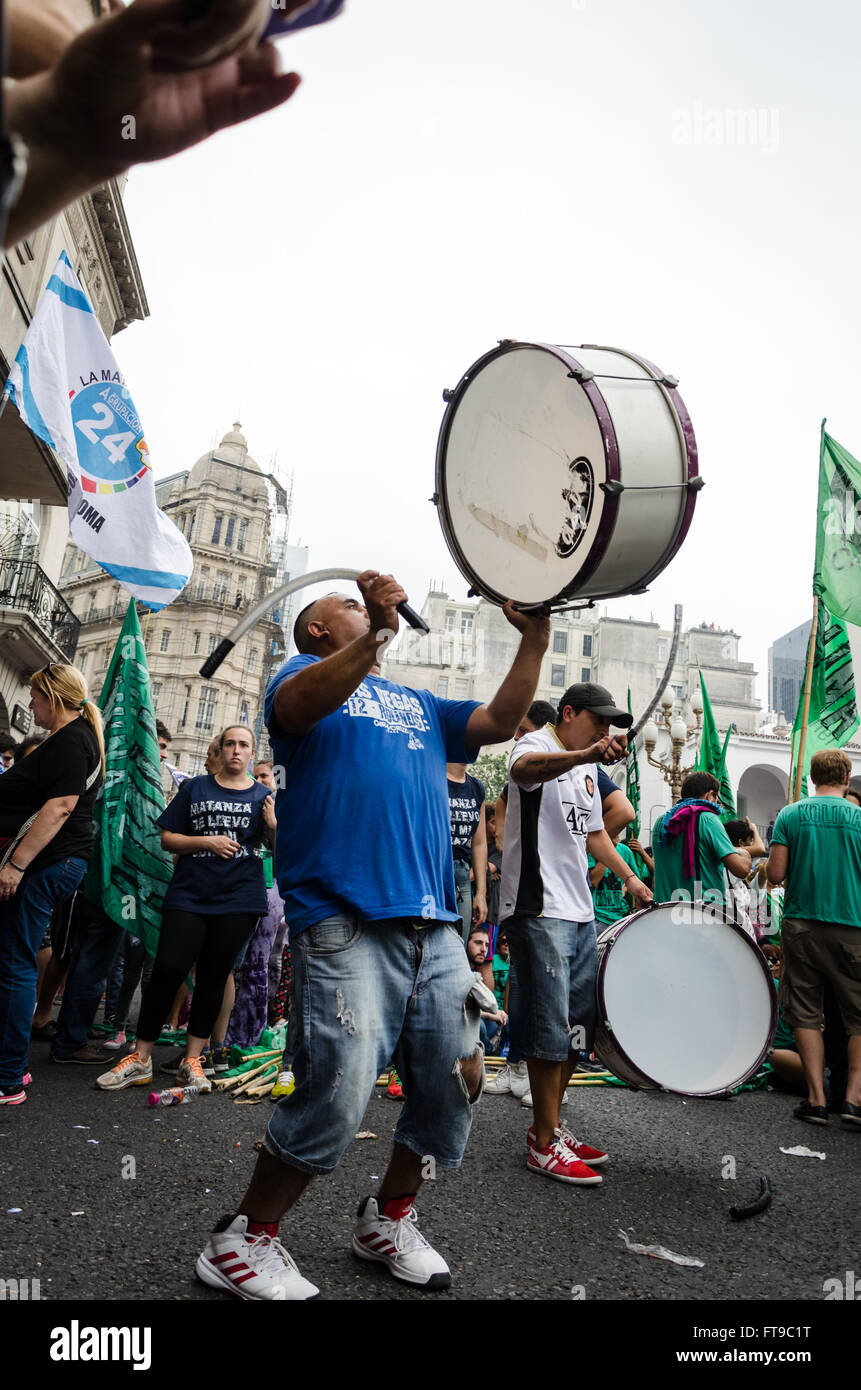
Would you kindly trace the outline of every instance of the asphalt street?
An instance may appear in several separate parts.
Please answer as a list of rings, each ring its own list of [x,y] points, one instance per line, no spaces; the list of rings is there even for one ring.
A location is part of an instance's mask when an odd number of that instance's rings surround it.
[[[385,1166],[400,1105],[378,1090],[362,1125],[378,1137],[354,1141],[336,1174],[315,1183],[282,1227],[282,1237],[302,1270],[330,1300],[515,1300],[823,1300],[824,1281],[861,1272],[858,1205],[861,1133],[847,1132],[834,1117],[826,1130],[800,1123],[791,1116],[795,1098],[781,1093],[748,1093],[726,1102],[595,1087],[572,1092],[567,1116],[578,1136],[606,1148],[611,1156],[600,1188],[574,1188],[536,1176],[525,1169],[525,1136],[530,1114],[511,1097],[485,1097],[478,1109],[464,1167],[426,1184],[418,1205],[422,1231],[447,1259],[454,1277],[449,1291],[426,1294],[394,1281],[384,1269],[357,1261],[349,1250],[352,1221],[359,1198],[374,1191]],[[208,1230],[223,1214],[234,1211],[244,1191],[272,1103],[242,1106],[215,1092],[181,1108],[147,1108],[147,1086],[109,1095],[94,1089],[97,1068],[52,1064],[44,1044],[33,1044],[30,1099],[21,1107],[0,1109],[0,1278],[39,1278],[42,1299],[232,1301],[196,1281],[193,1267]],[[767,1212],[744,1222],[730,1220],[729,1206],[754,1199],[763,1173],[770,1175],[775,1198]],[[700,1259],[703,1268],[688,1268],[630,1253],[618,1233],[625,1228],[631,1240]],[[780,1149],[800,1145],[825,1153],[825,1160],[785,1155]]]

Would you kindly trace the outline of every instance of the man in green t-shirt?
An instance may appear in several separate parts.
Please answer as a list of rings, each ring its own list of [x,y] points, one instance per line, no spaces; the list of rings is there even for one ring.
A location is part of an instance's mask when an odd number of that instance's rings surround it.
[[[843,798],[851,776],[851,760],[839,749],[825,749],[813,755],[810,770],[816,795],[782,808],[775,823],[767,874],[774,883],[786,882],[782,929],[783,968],[779,1001],[787,1019],[794,1028],[808,1088],[808,1099],[793,1112],[798,1118],[814,1124],[828,1123],[824,1086],[825,1051],[821,1028],[826,984],[831,984],[848,1038],[849,1072],[841,1118],[845,1125],[861,1128],[861,810]]]
[[[656,903],[675,901],[700,901],[724,910],[726,903],[726,882],[723,867],[738,877],[745,877],[752,867],[748,851],[733,846],[721,821],[720,783],[711,773],[691,772],[681,785],[681,800],[655,822],[652,835],[652,850],[654,857],[654,898]]]
[[[622,884],[616,874],[589,854],[588,859],[590,888],[592,895],[596,925],[599,932],[603,926],[610,925],[623,918],[636,909],[625,896]],[[621,843],[621,832],[613,838],[613,843],[619,854],[635,875],[639,875],[640,869],[634,855],[625,843]]]

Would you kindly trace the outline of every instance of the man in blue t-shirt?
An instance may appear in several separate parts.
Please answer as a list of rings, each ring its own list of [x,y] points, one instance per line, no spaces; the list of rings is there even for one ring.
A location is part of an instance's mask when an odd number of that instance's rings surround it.
[[[376,1197],[366,1197],[360,1207],[351,1247],[360,1258],[385,1264],[396,1278],[420,1287],[439,1288],[450,1284],[449,1268],[418,1231],[412,1201],[431,1170],[460,1166],[483,1077],[478,1005],[467,1000],[475,983],[460,939],[451,847],[445,762],[472,762],[482,744],[509,740],[533,697],[549,635],[548,619],[505,605],[503,613],[522,636],[511,670],[488,705],[439,699],[426,691],[406,689],[374,675],[381,652],[399,628],[397,606],[408,598],[394,577],[367,570],[357,580],[362,599],[333,593],[307,606],[295,621],[294,637],[299,653],[277,672],[268,686],[264,706],[276,768],[276,866],[290,932],[294,977],[291,1041],[296,1088],[274,1111],[250,1186],[236,1216],[219,1223],[196,1267],[206,1283],[251,1298],[290,1300],[314,1297],[317,1288],[301,1276],[277,1237],[280,1220],[315,1175],[332,1172],[357,1131],[381,1070],[393,1059],[407,1096],[396,1128],[393,1154]]]

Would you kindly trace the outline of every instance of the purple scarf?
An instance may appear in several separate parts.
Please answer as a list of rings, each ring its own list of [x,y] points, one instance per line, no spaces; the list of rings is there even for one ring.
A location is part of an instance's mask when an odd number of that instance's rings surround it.
[[[685,877],[694,878],[696,870],[696,829],[699,817],[706,812],[722,815],[722,807],[710,802],[689,798],[678,803],[667,815],[662,826],[659,841],[660,845],[667,845],[670,836],[683,835],[683,873]]]

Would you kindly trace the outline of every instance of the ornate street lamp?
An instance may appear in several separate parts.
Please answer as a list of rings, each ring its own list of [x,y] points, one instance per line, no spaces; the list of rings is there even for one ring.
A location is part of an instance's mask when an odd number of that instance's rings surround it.
[[[682,766],[681,758],[689,738],[696,735],[701,726],[702,712],[702,697],[697,690],[689,702],[696,721],[695,725],[688,726],[680,712],[672,719],[674,699],[669,686],[663,693],[660,701],[663,713],[664,726],[668,731],[671,743],[671,760],[666,762],[653,756],[656,746],[659,732],[655,723],[649,719],[643,730],[644,745],[648,763],[660,771],[670,787],[673,805],[680,799],[682,781],[691,768]]]

